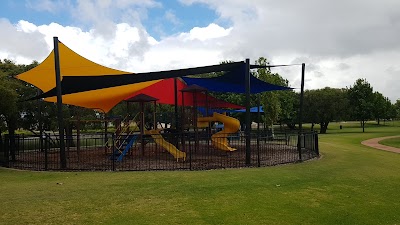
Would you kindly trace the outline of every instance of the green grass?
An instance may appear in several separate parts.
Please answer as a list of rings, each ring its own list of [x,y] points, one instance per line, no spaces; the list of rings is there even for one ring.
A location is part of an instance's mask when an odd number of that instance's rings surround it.
[[[114,172],[35,172],[0,169],[0,200],[1,204],[0,217],[0,224],[400,224],[400,154],[376,150],[359,144],[362,140],[381,136],[397,135],[400,130],[400,126],[377,126],[373,124],[368,125],[365,133],[360,133],[360,126],[347,124],[340,131],[338,123],[329,125],[328,135],[320,135],[321,159],[302,163],[272,167],[204,171]]]
[[[399,148],[400,148],[400,138],[389,138],[391,139],[386,139],[379,142],[380,144],[394,147]]]

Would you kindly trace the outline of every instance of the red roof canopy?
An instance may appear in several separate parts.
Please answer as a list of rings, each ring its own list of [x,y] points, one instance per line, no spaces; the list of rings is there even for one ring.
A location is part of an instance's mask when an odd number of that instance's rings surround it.
[[[221,100],[213,97],[203,92],[198,92],[194,93],[188,92],[181,92],[181,90],[188,86],[179,78],[177,79],[178,101],[178,105],[182,105],[183,100],[185,106],[193,106],[196,101],[196,106],[200,106],[212,108],[224,108],[241,109],[245,107],[238,105]],[[157,103],[175,105],[174,82],[174,78],[169,78],[156,83],[152,85],[138,91],[134,93],[130,96],[125,99],[126,100],[140,94],[145,94],[153,97],[158,99]],[[184,95],[182,101],[182,94]]]

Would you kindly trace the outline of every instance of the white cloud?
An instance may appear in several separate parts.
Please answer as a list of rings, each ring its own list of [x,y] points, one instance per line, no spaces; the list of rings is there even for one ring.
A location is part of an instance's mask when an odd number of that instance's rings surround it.
[[[37,59],[36,57],[46,54],[48,51],[48,47],[44,39],[44,35],[41,33],[32,29],[32,25],[26,22],[23,22],[17,25],[11,24],[9,20],[4,19],[0,19],[0,28],[2,35],[0,35],[0,50],[2,58],[6,58],[11,59],[18,62],[25,63],[31,63],[32,60]],[[27,28],[22,28],[24,23]]]
[[[355,54],[366,54],[376,51],[392,49],[400,49],[400,43],[397,39],[400,34],[400,2],[393,0],[374,1],[350,0],[340,0],[336,1],[324,0],[318,1],[312,0],[298,1],[250,0],[246,1],[236,0],[222,0],[218,1],[208,0],[180,0],[186,4],[203,3],[216,10],[221,18],[228,19],[233,22],[234,30],[232,36],[235,41],[242,39],[248,48],[252,48],[256,45],[262,45],[274,54],[284,54],[288,52],[293,52],[323,56],[335,56],[346,57]]]
[[[380,91],[393,101],[400,97],[393,84],[400,83],[398,69],[387,70],[387,68],[396,68],[400,59],[400,43],[397,39],[400,35],[400,1],[392,0],[373,1],[351,0],[340,0],[336,1],[324,0],[319,1],[313,0],[296,1],[252,0],[245,1],[239,0],[179,0],[185,4],[205,4],[216,11],[221,19],[226,19],[232,22],[232,30],[225,40],[223,56],[238,59],[246,57],[254,59],[260,56],[266,56],[275,63],[280,64],[291,62],[299,63],[303,62],[307,63],[307,77],[306,88],[320,88],[325,86],[338,87],[343,87],[352,85],[356,79],[365,77],[376,90]],[[283,76],[287,77],[293,86],[300,87],[300,68],[284,68],[279,70]],[[393,82],[390,86],[388,81]]]
[[[162,70],[216,64],[224,60],[243,60],[249,57],[253,63],[259,56],[264,56],[271,60],[271,64],[306,63],[306,82],[305,87],[309,89],[320,88],[327,86],[340,88],[352,85],[359,78],[366,78],[376,90],[382,93],[393,101],[400,97],[395,85],[399,83],[400,68],[398,63],[400,59],[400,2],[395,0],[369,1],[354,0],[322,1],[311,0],[297,1],[250,0],[246,1],[238,0],[180,0],[185,4],[205,4],[210,8],[215,10],[222,20],[230,20],[230,28],[222,27],[215,22],[203,27],[198,27],[156,40],[148,34],[141,21],[147,17],[147,9],[155,7],[161,7],[160,3],[151,0],[145,1],[95,1],[80,1],[73,8],[79,21],[87,26],[64,26],[54,23],[39,26],[22,20],[17,24],[11,24],[6,20],[0,20],[0,32],[9,34],[0,36],[0,57],[4,56],[20,60],[42,60],[52,48],[52,36],[58,36],[61,41],[80,54],[96,62],[119,69],[136,72]],[[293,87],[300,88],[300,66],[273,69],[288,79]],[[174,14],[169,14],[170,19],[176,18]],[[23,39],[25,44],[20,44]]]
[[[116,24],[113,28],[115,34],[112,39],[97,35],[96,29],[85,31],[77,27],[67,26],[63,26],[56,23],[37,26],[26,21],[21,21],[14,26],[9,23],[9,27],[29,38],[29,34],[35,33],[41,35],[40,39],[43,43],[40,55],[36,53],[40,52],[35,49],[36,55],[31,55],[30,58],[35,60],[42,61],[52,49],[53,43],[53,37],[57,35],[58,39],[79,54],[95,62],[118,69],[137,72],[172,69],[201,65],[216,64],[223,60],[222,52],[223,38],[229,35],[230,29],[225,29],[215,24],[211,24],[204,28],[197,27],[186,33],[168,37],[158,42],[153,38],[144,30],[138,27],[133,27],[126,23],[122,23]],[[31,43],[29,40],[23,48],[27,48]],[[12,50],[16,50],[13,46]]]
[[[189,33],[181,33],[178,38],[184,41],[189,40],[197,40],[195,39],[202,41],[224,37],[229,35],[229,34],[232,29],[231,28],[227,29],[224,28],[217,25],[217,24],[212,23],[205,27],[195,27],[191,29]]]

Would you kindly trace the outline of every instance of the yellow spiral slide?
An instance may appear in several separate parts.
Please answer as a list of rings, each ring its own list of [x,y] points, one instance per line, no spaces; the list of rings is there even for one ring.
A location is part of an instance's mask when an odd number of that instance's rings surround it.
[[[221,131],[216,133],[211,136],[212,144],[213,144],[215,148],[225,151],[235,151],[236,149],[229,146],[227,137],[230,134],[238,132],[240,125],[240,121],[235,118],[231,117],[218,113],[214,112],[212,117],[202,117],[198,118],[198,123],[203,124],[205,123],[203,122],[211,122],[215,121],[222,122],[224,125],[224,129]]]

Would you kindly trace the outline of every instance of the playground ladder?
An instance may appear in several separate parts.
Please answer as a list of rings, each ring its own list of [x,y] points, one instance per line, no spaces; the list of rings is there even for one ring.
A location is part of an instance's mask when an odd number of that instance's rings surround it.
[[[130,129],[130,124],[132,121],[135,122],[137,117],[139,113],[135,115],[135,117],[131,120],[128,114],[121,122],[114,133],[113,138],[114,136],[114,144],[115,150],[112,155],[111,158],[117,161],[122,161],[123,157],[124,157],[135,142],[137,138],[138,135],[133,134],[138,127],[136,122],[134,127]],[[109,141],[108,140],[105,144],[109,151],[112,147],[112,145],[109,145]]]

